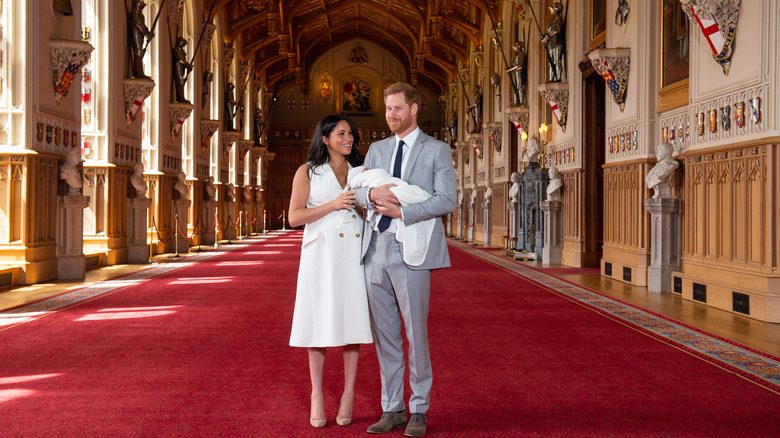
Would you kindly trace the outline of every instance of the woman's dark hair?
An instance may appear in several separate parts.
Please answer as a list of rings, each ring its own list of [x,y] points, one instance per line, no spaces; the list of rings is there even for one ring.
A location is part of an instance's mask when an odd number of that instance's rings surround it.
[[[350,154],[345,158],[353,167],[363,165],[364,158],[358,147],[360,139],[359,133],[357,127],[350,117],[345,114],[327,115],[316,125],[309,151],[307,160],[310,170],[329,161],[329,155],[327,147],[323,140],[323,136],[328,138],[339,122],[345,121],[349,124],[353,137],[353,141]]]

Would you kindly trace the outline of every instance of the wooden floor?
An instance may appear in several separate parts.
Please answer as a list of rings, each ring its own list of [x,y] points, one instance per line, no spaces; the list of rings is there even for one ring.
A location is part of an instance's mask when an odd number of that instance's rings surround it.
[[[658,313],[708,332],[760,350],[776,356],[780,356],[780,324],[767,323],[684,299],[676,294],[649,293],[646,288],[633,286],[610,278],[595,274],[555,274],[560,278],[654,312]],[[86,279],[77,281],[66,281],[62,280],[13,288],[0,289],[0,311],[36,301],[97,282],[125,275],[147,268],[153,265],[114,265],[87,271]],[[155,256],[154,261],[158,263],[164,263],[171,260],[166,254]],[[533,267],[542,267],[536,262],[517,262]]]

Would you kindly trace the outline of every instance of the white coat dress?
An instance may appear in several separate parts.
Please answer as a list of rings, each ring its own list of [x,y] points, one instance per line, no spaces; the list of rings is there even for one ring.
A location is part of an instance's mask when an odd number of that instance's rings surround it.
[[[363,267],[360,263],[363,226],[363,218],[355,209],[344,209],[330,213],[314,222],[306,225],[304,229],[290,342],[291,347],[329,347],[372,342],[366,287]],[[307,208],[311,208],[330,202],[347,189],[341,186],[330,166],[326,163],[309,172],[311,178]],[[348,181],[362,171],[363,166],[349,169]]]

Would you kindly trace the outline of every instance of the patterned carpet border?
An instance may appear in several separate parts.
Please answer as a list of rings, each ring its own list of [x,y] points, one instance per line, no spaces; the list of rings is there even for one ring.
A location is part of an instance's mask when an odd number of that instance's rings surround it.
[[[226,252],[244,248],[253,243],[281,235],[284,232],[270,232],[263,235],[255,236],[210,250],[201,252],[169,262],[155,265],[145,269],[141,268],[139,271],[119,277],[99,282],[71,291],[60,294],[32,303],[0,312],[0,330],[4,330],[16,325],[28,322],[54,312],[112,291],[139,284],[144,281],[194,264]]]
[[[605,315],[627,323],[656,338],[681,348],[701,358],[738,374],[775,392],[780,392],[780,359],[767,354],[702,331],[601,294],[573,284],[538,270],[516,263],[505,258],[491,255],[473,248],[467,244],[449,239],[450,245],[492,264],[500,266],[569,298]]]

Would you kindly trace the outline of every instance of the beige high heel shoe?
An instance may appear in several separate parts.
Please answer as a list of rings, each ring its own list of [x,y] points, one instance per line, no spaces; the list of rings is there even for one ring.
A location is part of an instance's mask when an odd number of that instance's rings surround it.
[[[321,428],[325,426],[326,424],[326,420],[324,419],[310,419],[310,425],[316,428]]]
[[[351,415],[348,417],[339,417],[337,413],[336,421],[337,425],[342,426],[346,426],[350,424],[352,419]],[[341,404],[339,407],[339,413],[341,410]],[[354,398],[351,403],[354,404]],[[343,395],[342,397],[342,403],[343,401]]]

